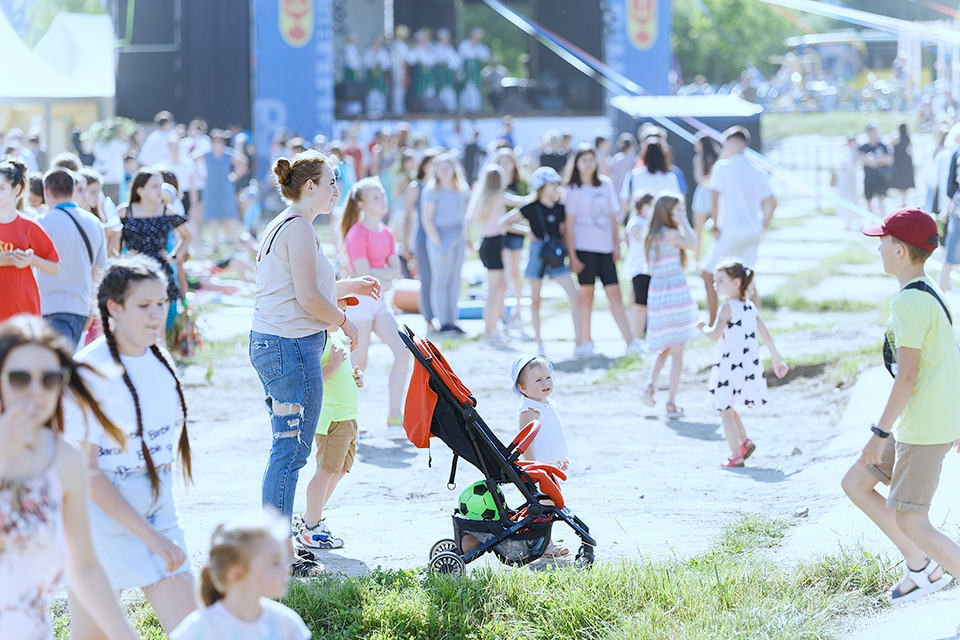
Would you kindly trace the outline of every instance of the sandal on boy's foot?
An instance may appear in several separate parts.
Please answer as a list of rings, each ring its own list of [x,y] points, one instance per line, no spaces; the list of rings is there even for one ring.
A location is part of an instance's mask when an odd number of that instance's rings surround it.
[[[667,418],[672,419],[676,419],[684,416],[684,410],[672,402],[667,402],[666,407],[665,414]]]
[[[655,406],[656,402],[653,396],[654,390],[652,385],[648,385],[644,390],[641,398],[641,402],[645,405],[649,407]]]
[[[894,587],[886,596],[887,600],[892,604],[904,603],[935,592],[943,588],[952,581],[952,577],[944,573],[938,580],[933,581],[929,578],[940,566],[933,560],[928,558],[928,563],[924,568],[914,571],[907,569],[904,574],[904,578],[910,580],[916,587],[903,593],[898,587]]]
[[[756,445],[748,437],[740,446],[740,452],[744,460],[748,459],[752,455],[756,448]]]
[[[309,550],[297,547],[296,552],[296,556],[291,566],[291,572],[293,576],[304,578],[315,577],[326,573],[324,566],[318,562]]]
[[[744,467],[744,456],[740,455],[738,456],[730,457],[727,461],[720,464],[721,468],[735,468]]]
[[[550,558],[554,558],[563,557],[569,555],[569,549],[564,547],[560,547],[556,546],[552,541],[543,553],[543,557]]]

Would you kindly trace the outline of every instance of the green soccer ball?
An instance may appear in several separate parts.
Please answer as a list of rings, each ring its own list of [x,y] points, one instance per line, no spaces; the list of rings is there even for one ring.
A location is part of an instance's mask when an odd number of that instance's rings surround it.
[[[477,481],[466,487],[460,495],[458,506],[458,512],[469,520],[499,520],[499,515],[494,498],[484,481]],[[498,486],[497,491],[502,502],[503,495]]]

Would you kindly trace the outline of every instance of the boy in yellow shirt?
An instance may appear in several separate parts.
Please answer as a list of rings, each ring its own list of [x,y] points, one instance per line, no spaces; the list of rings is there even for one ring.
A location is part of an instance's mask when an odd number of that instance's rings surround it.
[[[881,224],[863,229],[865,235],[881,238],[879,250],[885,272],[896,277],[902,289],[892,302],[884,357],[895,380],[888,401],[861,456],[843,478],[842,487],[853,502],[872,519],[904,556],[906,567],[905,575],[886,596],[891,603],[905,602],[939,590],[953,580],[946,572],[960,576],[960,546],[929,523],[928,511],[938,483],[944,457],[960,437],[960,353],[948,309],[935,282],[925,274],[924,264],[938,245],[938,229],[932,217],[915,207],[888,214]],[[874,489],[878,481],[891,486],[886,500]]]
[[[363,385],[363,374],[359,367],[351,366],[349,349],[340,333],[329,333],[321,359],[324,388],[322,406],[315,437],[317,468],[314,476],[307,486],[307,507],[296,538],[299,544],[309,549],[336,549],[344,546],[343,540],[334,536],[322,518],[323,510],[339,482],[352,467],[356,453],[358,433],[358,414],[359,390]]]

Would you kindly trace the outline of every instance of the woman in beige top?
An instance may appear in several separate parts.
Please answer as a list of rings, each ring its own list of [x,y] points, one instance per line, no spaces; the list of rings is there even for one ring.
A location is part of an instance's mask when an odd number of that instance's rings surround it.
[[[379,299],[380,283],[371,276],[336,281],[334,268],[324,253],[312,225],[316,216],[329,214],[340,194],[331,158],[314,151],[299,153],[292,161],[282,157],[277,160],[273,169],[282,195],[291,205],[267,225],[257,258],[256,299],[249,349],[250,359],[259,376],[266,395],[266,404],[271,417],[273,436],[269,459],[262,483],[262,503],[277,508],[286,518],[291,518],[299,470],[304,466],[311,450],[323,398],[321,357],[329,330],[343,329],[353,350],[359,331],[342,308],[348,297],[365,296]]]

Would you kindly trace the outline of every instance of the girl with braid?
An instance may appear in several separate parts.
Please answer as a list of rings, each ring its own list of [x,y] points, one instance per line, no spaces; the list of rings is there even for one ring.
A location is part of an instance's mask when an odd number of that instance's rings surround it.
[[[185,480],[191,479],[191,457],[186,425],[187,411],[183,392],[168,353],[157,345],[168,313],[167,278],[160,264],[150,257],[139,255],[116,260],[103,271],[97,298],[105,334],[79,352],[76,358],[104,375],[84,377],[108,418],[126,433],[126,446],[102,428],[101,423],[78,411],[66,420],[68,433],[84,443],[91,472],[90,517],[95,544],[114,589],[140,588],[154,609],[165,632],[170,633],[197,606],[189,560],[172,495],[172,466],[176,450]],[[70,593],[72,639],[79,640],[103,636],[76,593]]]

